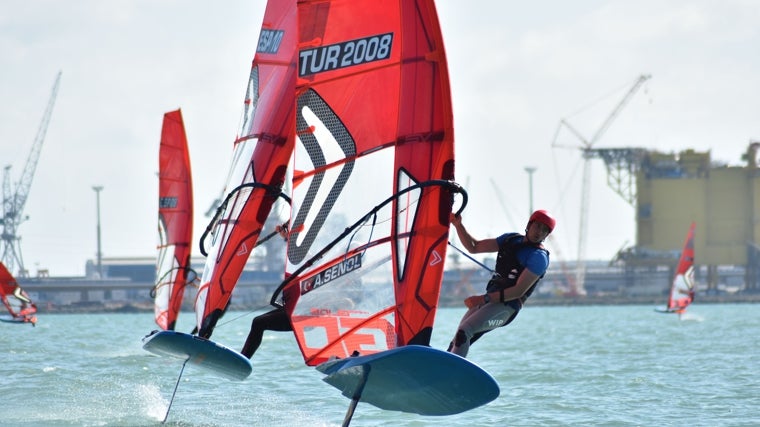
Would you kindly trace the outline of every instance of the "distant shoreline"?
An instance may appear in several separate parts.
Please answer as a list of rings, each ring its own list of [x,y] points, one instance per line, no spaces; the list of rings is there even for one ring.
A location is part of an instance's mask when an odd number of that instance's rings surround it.
[[[575,297],[530,298],[526,304],[537,306],[561,306],[584,305],[645,305],[664,306],[667,300],[666,297],[658,297],[647,295],[645,296],[607,296],[599,297],[595,296]],[[760,303],[760,294],[724,294],[722,295],[697,295],[693,305],[706,304],[745,303],[751,304],[756,303]]]
[[[629,305],[641,305],[664,306],[666,300],[648,295],[646,296],[616,296],[550,297],[534,296],[527,301],[526,306],[558,306]],[[154,309],[152,304],[144,303],[125,302],[121,303],[115,302],[104,303],[96,302],[89,302],[85,304],[76,304],[57,306],[44,306],[38,308],[38,314],[87,314],[110,313],[150,313]],[[706,295],[698,296],[694,303],[695,307],[701,304],[753,304],[760,303],[760,294],[741,294]],[[230,310],[237,311],[254,310],[266,308],[266,305],[246,306],[237,306],[233,304]],[[464,306],[453,299],[441,300],[440,308],[446,308]]]

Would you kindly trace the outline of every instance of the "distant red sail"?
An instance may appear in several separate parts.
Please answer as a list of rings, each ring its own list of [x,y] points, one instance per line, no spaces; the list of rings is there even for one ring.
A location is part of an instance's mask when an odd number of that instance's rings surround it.
[[[193,220],[193,192],[191,167],[186,134],[181,110],[175,110],[164,114],[160,145],[159,160],[158,250],[156,283],[154,288],[155,308],[155,320],[158,326],[165,330],[173,330],[182,305],[185,287],[195,276],[190,266]]]
[[[292,154],[295,138],[294,131],[297,24],[294,2],[274,1],[267,4],[248,83],[239,133],[233,147],[233,158],[226,185],[226,197],[209,228],[211,244],[195,305],[199,336],[210,337],[217,322],[224,312],[245,265],[262,232],[263,227],[285,182],[287,165]]]
[[[36,314],[38,309],[29,296],[18,284],[14,277],[7,269],[3,263],[0,263],[0,299],[11,317],[2,319],[2,320],[17,323],[27,323],[36,324],[37,320]]]
[[[296,140],[293,170],[292,214],[287,256],[287,278],[272,297],[275,304],[282,296],[306,363],[314,366],[333,357],[348,358],[354,351],[366,355],[409,344],[429,345],[442,281],[452,205],[452,190],[447,183],[454,178],[454,147],[452,109],[445,51],[433,0],[387,1],[298,1],[298,75],[295,111]]]
[[[672,312],[683,313],[686,309],[693,301],[695,292],[694,276],[694,258],[695,254],[694,247],[695,223],[692,222],[688,231],[679,260],[675,276],[672,284],[667,306],[667,310]]]

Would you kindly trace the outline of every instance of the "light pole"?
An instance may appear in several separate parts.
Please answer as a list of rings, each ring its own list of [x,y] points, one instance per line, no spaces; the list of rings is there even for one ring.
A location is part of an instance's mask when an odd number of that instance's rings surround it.
[[[101,235],[100,212],[100,191],[103,190],[103,186],[93,186],[92,188],[96,194],[96,201],[97,223],[97,264],[99,279],[102,279],[103,275],[102,268],[102,262],[101,239]]]
[[[529,179],[529,211],[528,216],[532,215],[533,211],[533,174],[536,170],[536,167],[526,167],[524,168],[527,173],[528,173]]]

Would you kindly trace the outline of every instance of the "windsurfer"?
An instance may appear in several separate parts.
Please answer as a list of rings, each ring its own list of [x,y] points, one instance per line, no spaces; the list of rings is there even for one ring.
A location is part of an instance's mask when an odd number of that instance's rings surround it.
[[[692,287],[687,290],[678,289],[678,294],[686,295],[688,299],[685,301],[679,301],[679,304],[675,308],[675,312],[681,315],[685,312],[688,306],[694,301],[695,293]]]
[[[22,304],[22,309],[26,308],[28,304],[32,304],[32,301],[27,297],[25,292],[24,292],[20,286],[16,286],[16,287],[13,292],[14,297],[16,297]]]
[[[695,292],[692,287],[687,289],[678,289],[679,294],[687,295],[690,303],[694,301],[695,296]]]
[[[240,352],[250,360],[262,342],[264,330],[268,330],[281,332],[292,331],[290,320],[284,307],[277,307],[267,312],[256,317],[252,320],[250,332],[242,349]],[[276,225],[276,230],[287,242],[288,234],[287,226]]]
[[[525,236],[518,233],[505,233],[498,237],[479,240],[472,237],[462,223],[461,216],[452,214],[450,219],[463,246],[471,253],[498,252],[495,271],[486,288],[486,294],[467,297],[464,301],[468,309],[461,320],[454,338],[449,346],[448,351],[466,357],[470,346],[484,334],[498,327],[505,326],[514,320],[526,299],[530,296],[549,265],[549,252],[543,247],[542,242],[553,230],[557,221],[544,210],[536,210],[530,217],[525,230]]]

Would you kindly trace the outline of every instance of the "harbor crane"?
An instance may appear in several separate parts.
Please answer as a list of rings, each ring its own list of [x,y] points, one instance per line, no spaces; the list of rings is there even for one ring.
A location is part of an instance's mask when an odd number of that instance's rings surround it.
[[[591,138],[586,138],[565,119],[560,121],[554,136],[553,147],[560,147],[556,143],[561,130],[565,127],[583,143],[581,148],[584,161],[582,174],[581,205],[580,220],[577,255],[578,259],[575,283],[576,288],[579,292],[584,293],[585,276],[586,240],[588,218],[590,177],[590,160],[596,156],[596,152],[592,147],[598,142],[627,103],[644,83],[651,78],[651,75],[640,75],[626,93],[622,99],[614,108]]]
[[[46,108],[20,178],[14,189],[11,184],[10,171],[11,165],[5,166],[4,171],[2,190],[2,203],[3,213],[0,223],[2,230],[0,237],[2,248],[2,255],[0,259],[9,271],[17,271],[18,277],[27,277],[28,273],[24,266],[20,243],[21,237],[18,233],[18,226],[29,217],[24,214],[25,204],[28,198],[30,189],[51,116],[60,82],[62,72],[59,70]]]

